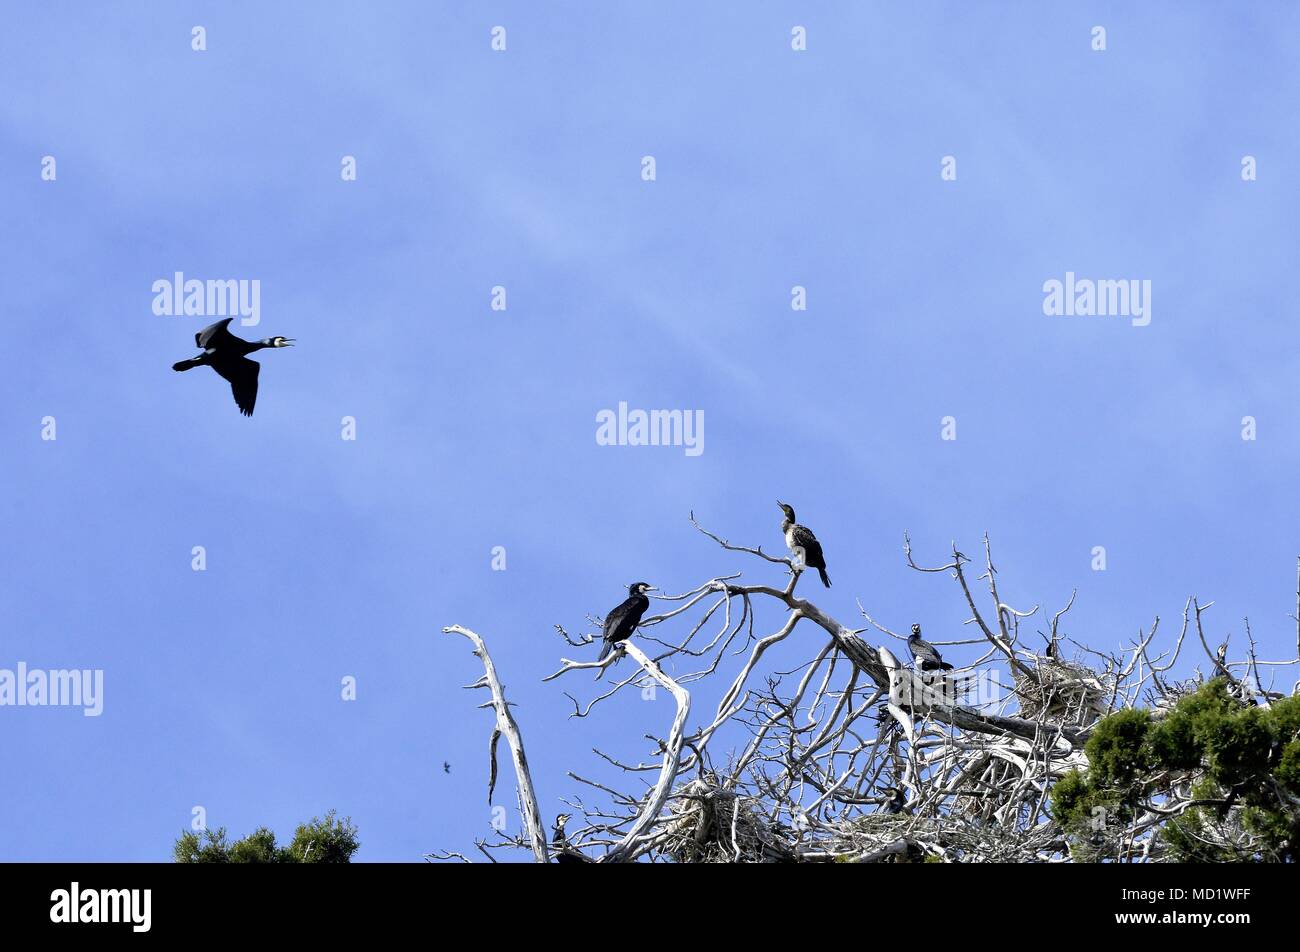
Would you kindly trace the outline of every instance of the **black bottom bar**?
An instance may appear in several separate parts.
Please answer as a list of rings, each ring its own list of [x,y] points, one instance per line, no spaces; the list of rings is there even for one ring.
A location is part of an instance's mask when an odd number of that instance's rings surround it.
[[[903,871],[896,865],[739,868],[733,867],[583,869],[567,872],[526,865],[402,864],[211,866],[160,864],[0,864],[0,913],[7,936],[74,934],[79,937],[149,935],[192,939],[196,934],[229,935],[229,929],[256,924],[258,936],[335,939],[407,926],[446,938],[469,926],[518,930],[521,915],[549,916],[563,908],[600,905],[591,888],[622,876],[646,877],[635,885],[662,898],[653,904],[669,914],[677,895],[684,900],[713,888],[734,899],[783,891],[781,903],[763,909],[759,917],[768,924],[781,907],[787,909],[792,927],[800,921],[799,896],[809,897],[809,913],[825,902],[844,903],[846,914],[914,916],[918,894],[939,914],[917,928],[984,920],[996,909],[999,922],[1069,928],[1081,937],[1098,931],[1181,936],[1190,929],[1224,940],[1261,926],[1276,928],[1294,919],[1294,871],[1261,865],[1205,866],[917,866]],[[743,901],[717,922],[738,925],[745,915]],[[871,897],[869,902],[847,900],[849,896]]]

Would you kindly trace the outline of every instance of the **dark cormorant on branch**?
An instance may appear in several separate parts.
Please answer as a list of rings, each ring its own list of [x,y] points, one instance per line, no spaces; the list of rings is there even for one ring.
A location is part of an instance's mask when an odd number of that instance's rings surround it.
[[[781,526],[787,548],[798,557],[802,552],[802,560],[805,567],[816,568],[825,587],[830,587],[831,583],[826,571],[826,565],[821,545],[811,530],[797,523],[794,509],[788,504],[777,501],[785,516]]]
[[[913,624],[907,642],[913,658],[921,671],[952,670],[953,666],[943,660],[939,652],[930,644],[921,638],[921,628],[919,624]]]
[[[570,845],[565,831],[565,827],[571,815],[561,813],[556,818],[553,830],[552,849],[554,856],[554,862],[562,864],[567,863],[576,864],[593,862],[591,858],[582,853]]]
[[[614,649],[615,645],[629,638],[636,629],[649,605],[649,600],[645,593],[656,590],[654,586],[644,582],[638,582],[629,586],[629,597],[618,606],[609,612],[604,620],[603,635],[604,644],[598,661],[603,661]]]
[[[260,364],[248,358],[248,354],[267,348],[280,348],[294,345],[294,340],[278,336],[254,342],[247,341],[230,334],[228,326],[234,318],[226,318],[199,331],[195,336],[196,345],[204,351],[197,357],[175,363],[172,370],[184,371],[201,366],[209,366],[230,383],[234,399],[241,413],[251,417],[256,402]]]

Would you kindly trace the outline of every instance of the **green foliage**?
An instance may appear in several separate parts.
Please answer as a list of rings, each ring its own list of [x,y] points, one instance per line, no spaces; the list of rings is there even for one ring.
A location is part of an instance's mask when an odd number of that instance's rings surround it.
[[[1286,698],[1264,708],[1242,703],[1230,693],[1228,680],[1221,677],[1180,700],[1173,712],[1155,721],[1147,710],[1123,710],[1104,719],[1094,729],[1085,748],[1089,762],[1088,771],[1067,773],[1052,788],[1052,813],[1078,846],[1086,848],[1102,839],[1098,820],[1128,819],[1139,804],[1156,805],[1173,780],[1189,781],[1194,799],[1216,801],[1194,807],[1164,823],[1160,836],[1175,858],[1191,862],[1218,862],[1260,859],[1293,859],[1300,853],[1300,811],[1281,789],[1300,794],[1300,698]],[[1247,835],[1238,838],[1210,835],[1225,823]]]
[[[1283,748],[1278,767],[1275,771],[1275,776],[1292,794],[1300,795],[1300,740],[1293,740]]]
[[[1161,835],[1165,844],[1180,862],[1197,863],[1220,862],[1219,850],[1209,845],[1205,838],[1206,815],[1202,811],[1193,809],[1176,818],[1172,818],[1163,829]]]
[[[1268,712],[1273,719],[1275,727],[1280,737],[1294,739],[1300,738],[1300,696],[1291,696],[1272,703]]]
[[[1150,724],[1150,712],[1138,709],[1126,709],[1118,712],[1102,720],[1094,729],[1085,747],[1088,758],[1090,780],[1100,787],[1115,788],[1128,787],[1151,766],[1150,750],[1144,743]]]
[[[271,863],[280,861],[274,833],[265,827],[262,827],[235,843],[230,849],[230,863]]]
[[[1273,757],[1274,737],[1271,724],[1264,711],[1256,707],[1250,707],[1237,713],[1222,716],[1205,727],[1204,732],[1206,739],[1204,750],[1212,779],[1228,790],[1249,786],[1261,785],[1270,771]]]
[[[1077,770],[1071,770],[1058,780],[1052,790],[1052,809],[1057,822],[1067,826],[1078,816],[1080,807],[1088,792],[1088,785],[1084,774]]]
[[[347,863],[358,848],[357,830],[349,818],[338,819],[332,810],[323,818],[314,818],[308,823],[299,825],[290,845],[282,847],[277,846],[275,835],[269,828],[262,827],[232,844],[228,842],[226,829],[206,830],[201,833],[185,831],[175,842],[173,852],[175,863]]]
[[[1087,774],[1076,770],[1064,775],[1053,787],[1051,805],[1053,816],[1080,847],[1076,858],[1090,859],[1093,845],[1116,823],[1126,820],[1132,816],[1131,806],[1114,790],[1091,783]]]
[[[185,832],[178,838],[173,849],[174,861],[180,863],[224,863],[230,861],[230,847],[226,839],[226,831],[224,827],[215,831],[205,830],[201,833]]]
[[[282,861],[299,862],[347,863],[358,848],[357,830],[349,818],[338,820],[334,811],[330,811],[324,819],[313,818],[312,823],[300,825],[287,851],[292,858]]]

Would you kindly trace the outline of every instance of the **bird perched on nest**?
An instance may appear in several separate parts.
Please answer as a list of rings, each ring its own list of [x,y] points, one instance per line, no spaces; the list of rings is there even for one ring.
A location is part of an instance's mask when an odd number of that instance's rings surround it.
[[[821,545],[811,530],[797,523],[794,509],[788,504],[778,501],[778,505],[783,512],[784,518],[781,527],[788,549],[802,561],[805,568],[815,568],[819,573],[823,586],[830,588],[831,582],[826,571],[826,565]]]
[[[560,813],[556,818],[553,830],[552,845],[552,851],[554,855],[554,862],[562,864],[567,863],[571,864],[592,863],[592,859],[571,846],[568,840],[565,827],[571,815]]]
[[[946,671],[954,669],[952,664],[944,662],[938,650],[932,645],[921,638],[921,628],[919,624],[913,624],[907,641],[909,649],[918,668],[923,671],[942,670]]]
[[[647,592],[657,590],[654,586],[644,582],[638,582],[629,586],[629,597],[606,615],[603,628],[603,649],[597,661],[602,662],[614,649],[616,645],[631,637],[649,606]],[[602,672],[598,670],[597,679]]]
[[[903,810],[906,799],[902,790],[896,787],[890,786],[883,788],[883,792],[887,793],[891,796],[881,806],[877,812],[886,815],[893,815],[900,814]]]
[[[234,399],[241,413],[251,417],[257,398],[260,363],[249,359],[247,355],[262,349],[294,346],[294,340],[277,336],[254,342],[248,341],[229,333],[228,326],[234,318],[226,318],[199,331],[195,336],[196,344],[204,352],[196,357],[173,364],[173,371],[184,371],[201,366],[209,366],[230,384]]]

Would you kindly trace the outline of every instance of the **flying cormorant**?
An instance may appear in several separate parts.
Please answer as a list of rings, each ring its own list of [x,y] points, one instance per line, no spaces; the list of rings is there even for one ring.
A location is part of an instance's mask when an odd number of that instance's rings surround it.
[[[782,510],[785,517],[781,525],[787,547],[797,558],[801,552],[804,567],[816,568],[825,587],[831,587],[831,582],[826,571],[826,565],[821,545],[811,530],[797,523],[794,509],[788,504],[778,501],[778,505]]]
[[[943,660],[939,652],[930,644],[921,638],[921,628],[919,624],[913,624],[907,643],[913,658],[921,671],[952,670],[953,666]]]
[[[597,661],[603,661],[614,649],[615,645],[625,640],[631,636],[639,624],[643,615],[649,606],[649,600],[645,593],[656,590],[654,586],[644,582],[638,582],[629,586],[629,597],[618,606],[610,611],[605,618],[603,630],[603,649]]]
[[[234,399],[241,413],[251,417],[256,402],[260,365],[246,356],[261,349],[293,346],[294,340],[277,336],[254,342],[247,341],[231,334],[227,327],[234,318],[226,318],[199,331],[195,336],[196,344],[204,351],[199,356],[173,364],[174,371],[186,371],[194,367],[209,366],[230,383]]]

